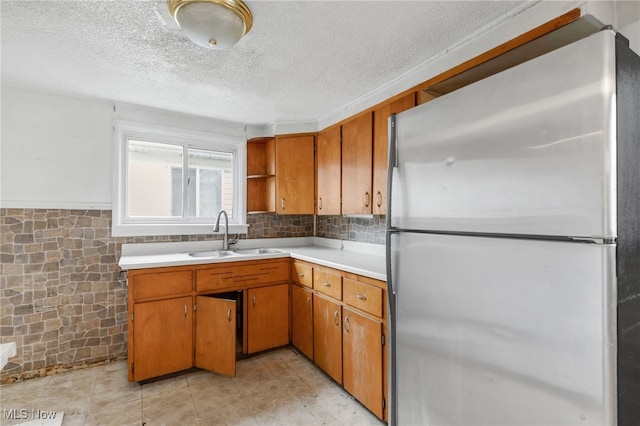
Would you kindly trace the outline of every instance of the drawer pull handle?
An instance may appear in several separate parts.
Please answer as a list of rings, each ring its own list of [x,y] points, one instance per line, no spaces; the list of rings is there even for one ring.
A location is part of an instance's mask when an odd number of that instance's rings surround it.
[[[323,285],[326,287],[331,287],[331,284],[325,281],[324,283],[323,281]]]
[[[366,192],[365,192],[363,200],[365,208],[366,207],[368,207],[370,202],[370,196],[368,191]]]
[[[259,269],[262,271],[271,271],[280,269],[280,268],[276,266],[277,267],[263,267]]]
[[[359,300],[366,301],[367,299],[368,298],[364,295],[357,293],[356,292],[356,296]]]
[[[304,273],[300,272],[298,274],[299,277],[304,277]]]
[[[309,297],[307,297],[307,304],[310,304],[311,300],[311,298]]]
[[[227,316],[228,321],[231,322],[231,309],[228,309]]]
[[[254,295],[252,299],[253,306],[255,307],[256,303],[256,296]]]
[[[281,207],[283,211],[285,208],[285,199],[283,196],[281,199]]]
[[[185,318],[187,317],[188,309],[186,304],[184,304],[184,314]]]
[[[378,191],[376,195],[376,203],[378,207],[381,207],[382,203],[382,195],[380,191]]]
[[[234,283],[246,282],[256,280],[259,278],[253,277],[250,278],[238,278],[234,279]]]
[[[344,327],[346,332],[349,332],[350,330],[350,322],[348,317],[346,317],[344,321]]]
[[[335,325],[339,327],[340,323],[339,312],[336,310],[334,313],[334,321]]]
[[[322,208],[322,198],[320,197],[319,196],[318,205],[319,210],[323,209]]]

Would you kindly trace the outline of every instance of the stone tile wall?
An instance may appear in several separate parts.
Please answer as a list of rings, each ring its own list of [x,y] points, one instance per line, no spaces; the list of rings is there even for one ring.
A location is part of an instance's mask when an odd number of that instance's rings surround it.
[[[251,214],[247,216],[247,221],[249,227],[247,239],[272,238],[305,237],[314,235],[313,220],[313,215],[288,215],[266,214]]]
[[[386,227],[385,220],[386,216],[360,217],[330,216],[317,216],[316,231],[316,236],[344,240],[380,244],[385,244],[385,233]]]
[[[187,241],[211,240],[214,236],[111,237],[111,210],[21,209],[0,209],[0,339],[2,343],[15,341],[19,352],[1,372],[0,381],[7,382],[45,374],[51,370],[86,364],[90,364],[126,356],[127,308],[127,284],[119,278],[118,261],[123,243]],[[251,226],[247,238],[257,238],[313,236],[313,216],[250,215],[248,219]]]

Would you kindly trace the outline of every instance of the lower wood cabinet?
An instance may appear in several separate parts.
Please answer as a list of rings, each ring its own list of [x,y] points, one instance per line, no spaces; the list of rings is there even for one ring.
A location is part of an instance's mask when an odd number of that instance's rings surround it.
[[[316,294],[314,299],[313,316],[314,362],[331,377],[338,383],[342,383],[342,329],[341,325],[342,321],[342,309],[339,304]]]
[[[236,309],[237,301],[223,298],[200,296],[196,296],[195,344],[195,366],[207,370],[230,376],[235,376],[236,370]]]
[[[342,335],[343,367],[343,385],[345,389],[365,405],[378,417],[382,418],[384,409],[383,396],[383,339],[384,334],[382,322],[364,316],[346,307],[343,307],[343,331]]]
[[[386,400],[387,390],[387,356],[385,343],[386,327],[386,284],[381,281],[294,259],[291,269],[299,274],[292,274],[291,316],[292,344],[305,354],[312,350],[314,362],[380,419],[387,420]],[[313,280],[302,284],[302,278],[310,276],[312,271]]]
[[[289,344],[289,303],[290,259],[280,259],[159,268],[129,271],[128,294],[129,323],[128,346],[128,381],[141,381],[197,367],[231,376],[235,375],[237,353],[253,353]]]
[[[247,291],[248,311],[247,315],[248,349],[248,353],[252,353],[276,347],[287,345],[289,342],[289,284],[282,284],[268,287],[252,288]]]
[[[295,284],[291,286],[291,343],[301,351],[305,355],[312,360],[314,359],[313,328],[313,306],[314,296],[312,290],[306,287],[299,286]]]
[[[135,338],[133,354],[133,366],[130,370],[130,375],[133,374],[133,380],[139,381],[190,368],[193,360],[193,340],[192,327],[193,319],[192,315],[193,307],[191,296],[140,303],[136,303],[133,308],[133,331]]]

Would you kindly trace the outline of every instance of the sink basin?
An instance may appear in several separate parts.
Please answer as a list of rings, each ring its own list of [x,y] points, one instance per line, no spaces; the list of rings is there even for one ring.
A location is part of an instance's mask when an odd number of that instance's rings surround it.
[[[283,253],[279,250],[268,248],[255,248],[251,249],[239,249],[234,252],[238,254],[249,255],[269,254],[278,253]]]
[[[191,252],[187,254],[191,257],[200,258],[219,258],[224,257],[233,256],[236,254],[235,253],[231,251],[214,250],[212,251],[207,251]]]

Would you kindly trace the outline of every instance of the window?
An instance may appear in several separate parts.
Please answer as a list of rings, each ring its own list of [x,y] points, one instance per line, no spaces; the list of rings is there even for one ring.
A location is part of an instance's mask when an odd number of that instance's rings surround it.
[[[116,188],[114,199],[113,236],[136,235],[170,235],[211,233],[213,223],[219,211],[225,209],[229,217],[230,226],[229,233],[246,233],[244,208],[245,152],[244,141],[217,135],[123,122],[118,122],[116,135],[118,150],[118,166]]]

